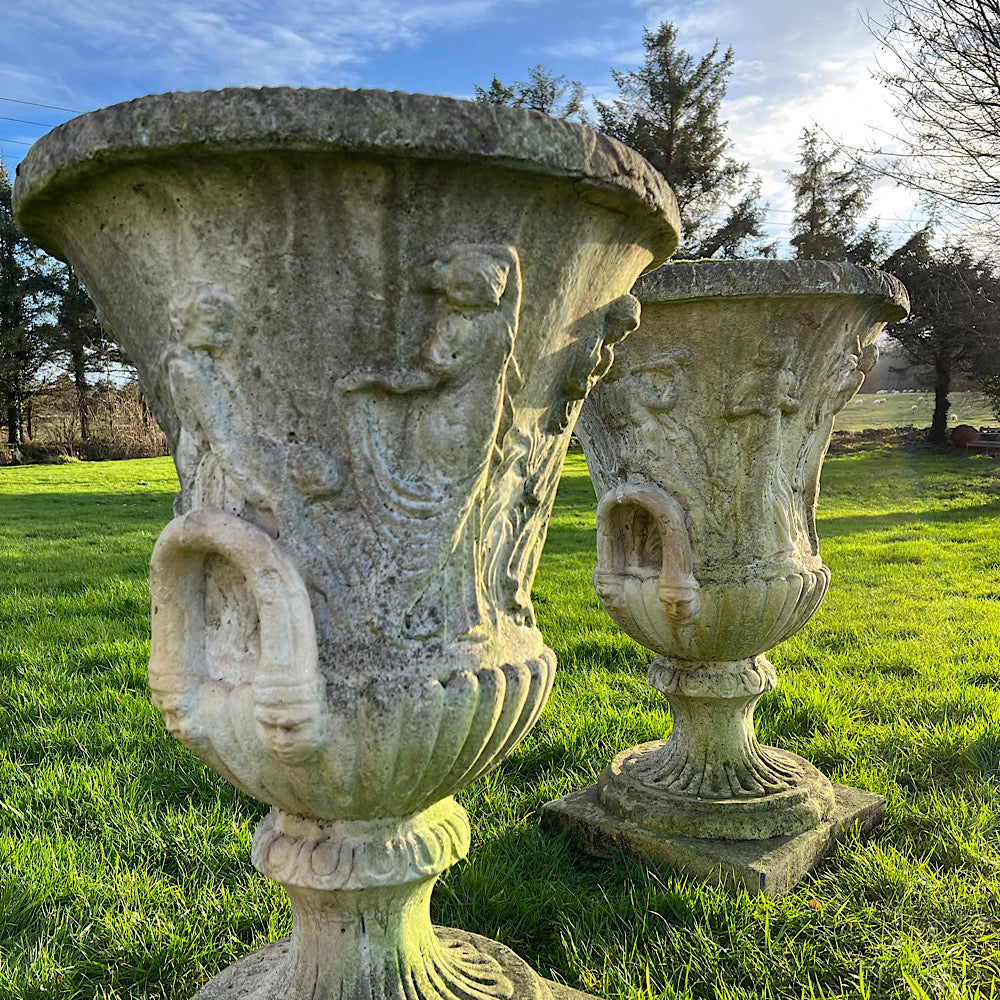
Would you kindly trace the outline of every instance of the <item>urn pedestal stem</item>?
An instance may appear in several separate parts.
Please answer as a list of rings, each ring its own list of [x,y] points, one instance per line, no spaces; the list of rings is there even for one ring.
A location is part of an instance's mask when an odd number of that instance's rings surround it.
[[[834,785],[813,765],[790,751],[760,745],[754,732],[753,707],[778,681],[765,653],[800,629],[817,609],[830,581],[819,555],[815,516],[820,470],[835,418],[877,361],[876,337],[886,322],[903,318],[908,306],[905,290],[894,278],[870,269],[821,262],[713,261],[668,265],[640,280],[633,290],[643,305],[643,326],[620,351],[605,380],[586,402],[577,428],[597,494],[597,567],[593,580],[603,607],[626,633],[660,655],[649,668],[649,683],[667,697],[674,720],[670,738],[624,750],[606,767],[595,786],[544,806],[546,823],[574,833],[588,851],[608,855],[621,848],[676,865],[694,877],[770,894],[785,893],[852,824],[875,825],[885,806],[881,797]]]
[[[674,722],[668,740],[647,743],[618,754],[600,777],[597,786],[602,805],[619,818],[676,836],[759,840],[803,833],[831,815],[835,804],[832,784],[813,766],[796,754],[759,744],[754,727],[753,710],[759,698],[778,683],[773,666],[763,655],[741,661],[697,663],[659,658],[650,666],[649,684],[666,695]]]
[[[246,1000],[264,1000],[282,994],[328,1000],[343,997],[406,998],[410,1000],[481,1000],[485,997],[511,998],[519,996],[551,1000],[550,986],[509,950],[486,939],[458,931],[431,926],[430,897],[438,875],[468,851],[470,833],[465,811],[451,798],[422,813],[400,819],[327,823],[287,815],[275,809],[261,822],[254,839],[252,856],[256,869],[282,886],[291,901],[293,928],[291,938],[272,947],[266,956],[240,967],[239,963],[205,987],[195,1000],[225,997],[237,983]]]
[[[671,735],[657,755],[658,783],[669,794],[715,800],[749,798],[768,792],[787,790],[790,774],[763,755],[753,724],[753,712],[759,698],[778,684],[774,668],[764,656],[741,661],[699,663],[658,658],[649,666],[648,683],[666,696],[673,721]]]

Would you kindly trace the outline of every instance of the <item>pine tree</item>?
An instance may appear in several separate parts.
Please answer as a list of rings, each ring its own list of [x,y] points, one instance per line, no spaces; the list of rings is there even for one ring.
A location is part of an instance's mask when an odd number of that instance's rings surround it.
[[[869,206],[872,179],[861,165],[838,166],[836,152],[821,141],[818,129],[807,129],[802,134],[799,172],[785,172],[792,186],[795,202],[795,215],[790,228],[794,234],[790,242],[796,258],[841,261],[873,265],[883,257],[887,248],[887,240],[874,222],[859,230],[859,218]]]
[[[53,323],[40,331],[45,341],[45,355],[48,362],[63,369],[72,380],[76,394],[80,436],[83,441],[88,440],[91,405],[91,381],[95,373],[106,371],[108,362],[118,356],[115,345],[105,334],[98,321],[96,308],[71,265],[62,265],[53,275],[55,293],[58,297]]]
[[[655,31],[643,30],[645,59],[637,71],[611,71],[621,96],[610,102],[596,102],[600,130],[639,151],[665,176],[677,199],[682,223],[681,247],[677,256],[735,256],[740,253],[773,256],[773,244],[762,243],[766,206],[759,202],[759,186],[748,183],[749,168],[728,155],[727,123],[721,120],[720,113],[734,57],[732,48],[720,53],[719,41],[699,61],[677,46],[677,28],[664,21]]]
[[[488,89],[474,84],[475,100],[480,103],[500,104],[537,111],[558,118],[586,122],[583,85],[576,81],[567,81],[565,76],[559,75],[539,64],[527,70],[529,80],[506,85],[494,76]]]
[[[887,329],[915,363],[925,366],[933,373],[935,404],[929,438],[934,443],[946,443],[950,388],[955,378],[962,374],[979,378],[988,389],[991,377],[997,379],[1000,362],[1000,282],[989,260],[977,257],[965,246],[952,246],[937,250],[932,243],[933,229],[928,225],[914,235],[885,262],[884,268],[898,277],[907,286],[911,302],[910,317]]]
[[[22,442],[26,408],[33,390],[35,377],[44,360],[44,343],[39,331],[32,322],[34,311],[38,307],[37,296],[48,288],[48,282],[37,266],[40,253],[23,235],[14,222],[11,208],[12,190],[7,170],[0,163],[0,422],[7,424],[7,443],[14,446]]]

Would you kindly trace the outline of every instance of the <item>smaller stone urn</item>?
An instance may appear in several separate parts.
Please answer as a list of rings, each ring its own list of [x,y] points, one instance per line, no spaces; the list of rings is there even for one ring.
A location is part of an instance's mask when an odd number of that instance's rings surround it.
[[[850,265],[760,260],[667,265],[639,280],[633,291],[643,305],[643,324],[584,408],[577,427],[598,497],[596,590],[603,607],[626,633],[658,654],[649,669],[648,682],[667,697],[674,721],[670,738],[625,750],[605,769],[595,787],[545,806],[548,824],[572,830],[594,854],[623,848],[679,865],[691,874],[776,894],[784,891],[823,855],[846,826],[860,820],[875,825],[885,807],[881,797],[834,785],[812,765],[792,752],[759,745],[752,720],[756,701],[776,685],[776,673],[765,652],[798,631],[816,611],[831,577],[820,559],[815,522],[820,470],[836,414],[857,391],[878,357],[875,339],[885,323],[902,319],[909,309],[905,288],[888,274]]]

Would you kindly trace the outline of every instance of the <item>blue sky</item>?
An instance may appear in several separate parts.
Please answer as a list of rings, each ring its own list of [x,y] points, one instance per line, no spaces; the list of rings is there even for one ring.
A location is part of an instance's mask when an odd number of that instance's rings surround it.
[[[0,154],[11,169],[36,137],[73,114],[149,93],[240,85],[277,85],[375,87],[471,97],[474,83],[486,86],[495,73],[504,83],[526,78],[526,68],[541,63],[605,98],[615,94],[609,70],[633,68],[642,58],[641,29],[667,19],[678,25],[681,44],[698,57],[718,39],[735,50],[736,60],[725,108],[735,155],[762,177],[772,233],[785,234],[792,207],[782,171],[795,166],[801,127],[817,122],[831,134],[860,145],[893,124],[886,97],[871,75],[878,47],[862,21],[866,8],[879,17],[883,0],[667,0],[290,0],[268,3],[251,0],[160,0],[0,0],[3,22],[0,61]],[[871,208],[888,229],[913,230],[920,216],[908,194],[882,186]],[[13,101],[28,101],[72,110],[53,110]]]

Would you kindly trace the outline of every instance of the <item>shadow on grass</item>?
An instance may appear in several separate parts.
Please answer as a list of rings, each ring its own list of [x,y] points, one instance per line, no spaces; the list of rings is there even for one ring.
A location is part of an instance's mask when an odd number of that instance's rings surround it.
[[[174,493],[150,490],[124,491],[105,492],[27,493],[0,495],[0,510],[3,524],[7,527],[22,523],[34,523],[37,527],[50,526],[55,532],[60,526],[69,528],[76,519],[88,515],[95,521],[117,521],[124,511],[128,519],[151,518],[156,513],[165,523],[173,516],[172,507]],[[66,519],[72,519],[69,525]]]
[[[474,846],[468,862],[448,872],[433,897],[432,914],[435,923],[454,926],[503,941],[543,975],[552,976],[579,988],[594,988],[595,983],[579,980],[575,974],[574,945],[584,941],[596,945],[597,952],[614,954],[629,942],[634,946],[646,921],[675,928],[692,928],[702,916],[699,895],[681,876],[664,866],[642,863],[621,854],[606,860],[585,855],[565,833],[548,833],[539,827],[537,813],[530,814],[524,823],[491,836],[488,831],[474,836]]]
[[[816,520],[821,543],[826,538],[833,538],[875,531],[912,524],[955,524],[979,521],[990,521],[1000,517],[1000,503],[993,502],[967,507],[945,508],[915,512],[895,511],[879,514],[862,514],[843,517],[821,517]]]

